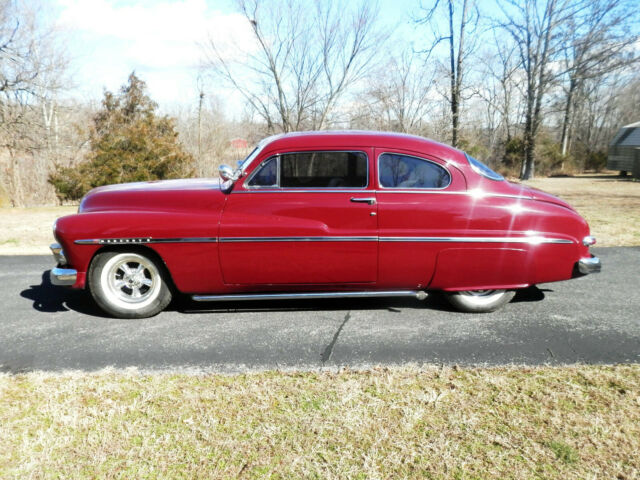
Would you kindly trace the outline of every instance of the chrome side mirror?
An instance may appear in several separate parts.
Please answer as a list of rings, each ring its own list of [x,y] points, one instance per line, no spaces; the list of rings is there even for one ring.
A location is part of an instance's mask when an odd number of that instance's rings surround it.
[[[223,181],[229,181],[233,182],[237,180],[238,178],[238,172],[233,170],[230,166],[226,165],[221,165],[219,168],[219,174]]]
[[[240,177],[241,173],[240,169],[234,171],[230,166],[226,165],[221,165],[219,168],[219,175],[222,181],[221,186],[222,191],[230,191],[235,181]]]

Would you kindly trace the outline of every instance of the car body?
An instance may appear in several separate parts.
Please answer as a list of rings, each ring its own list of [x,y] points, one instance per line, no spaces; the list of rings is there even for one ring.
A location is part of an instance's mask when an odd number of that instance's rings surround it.
[[[420,137],[402,134],[355,131],[287,133],[264,139],[236,169],[221,166],[221,178],[159,181],[105,186],[94,189],[83,198],[78,213],[58,219],[53,229],[57,243],[52,246],[58,265],[51,273],[52,283],[90,290],[97,303],[111,315],[136,318],[157,314],[177,291],[201,301],[355,296],[359,297],[414,295],[423,299],[428,291],[446,292],[456,307],[468,311],[491,311],[507,302],[516,290],[536,284],[570,279],[600,269],[600,261],[589,253],[589,246],[595,242],[584,219],[562,199],[531,188],[509,182],[460,150]]]

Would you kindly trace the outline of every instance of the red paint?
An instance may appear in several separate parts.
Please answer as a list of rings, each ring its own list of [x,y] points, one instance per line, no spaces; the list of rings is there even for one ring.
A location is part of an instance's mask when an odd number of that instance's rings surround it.
[[[77,288],[84,288],[86,274],[94,254],[104,248],[128,249],[129,245],[78,245],[77,240],[115,238],[217,238],[217,243],[154,243],[133,247],[151,249],[163,260],[177,288],[184,293],[223,293],[249,291],[273,291],[399,289],[411,288],[453,290],[512,288],[572,278],[576,261],[590,255],[581,240],[590,233],[587,224],[566,202],[538,190],[511,183],[486,179],[472,170],[461,151],[423,138],[398,134],[367,132],[293,133],[270,140],[229,192],[222,192],[218,180],[183,180],[117,185],[95,189],[83,199],[79,213],[58,219],[56,237],[63,247],[71,268],[78,270]],[[260,163],[274,154],[312,150],[348,150],[366,152],[370,166],[368,187],[330,193],[290,189],[254,190],[245,188],[244,181]],[[377,182],[377,158],[383,151],[421,157],[443,166],[451,174],[451,184],[443,190],[382,189]],[[412,241],[410,237],[527,238],[532,236],[567,240],[572,243],[450,242]],[[337,237],[356,241],[264,241],[284,237]],[[351,202],[351,198],[374,198],[375,205]],[[402,237],[404,241],[375,241],[379,238]],[[249,238],[262,241],[223,241]]]

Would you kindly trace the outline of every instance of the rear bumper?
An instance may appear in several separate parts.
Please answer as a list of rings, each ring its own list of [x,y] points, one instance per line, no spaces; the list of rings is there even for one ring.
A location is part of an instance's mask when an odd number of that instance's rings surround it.
[[[589,258],[583,258],[579,260],[578,265],[578,269],[580,273],[584,274],[597,273],[601,271],[601,263],[599,257],[591,257]]]

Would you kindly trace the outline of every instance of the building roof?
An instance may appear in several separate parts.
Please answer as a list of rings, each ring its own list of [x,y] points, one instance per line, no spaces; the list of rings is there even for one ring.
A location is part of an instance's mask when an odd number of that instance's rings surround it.
[[[640,122],[636,122],[631,124],[621,127],[611,141],[609,146],[636,146],[640,147]]]

